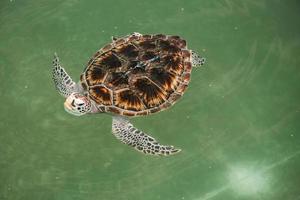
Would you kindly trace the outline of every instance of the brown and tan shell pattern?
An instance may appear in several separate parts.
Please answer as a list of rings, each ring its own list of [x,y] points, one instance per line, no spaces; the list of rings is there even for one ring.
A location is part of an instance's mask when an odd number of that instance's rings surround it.
[[[161,34],[153,35],[132,34],[128,36],[114,40],[114,41],[101,49],[92,57],[81,77],[82,86],[91,99],[97,103],[100,112],[108,112],[128,116],[146,115],[164,110],[174,104],[183,94],[187,88],[190,80],[190,74],[192,69],[191,58],[191,51],[187,49],[186,41],[178,36],[170,36]]]

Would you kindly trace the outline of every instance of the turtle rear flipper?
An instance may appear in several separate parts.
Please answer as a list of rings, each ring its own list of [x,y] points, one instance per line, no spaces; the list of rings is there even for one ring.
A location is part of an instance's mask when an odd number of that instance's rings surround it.
[[[53,62],[52,77],[55,84],[55,86],[58,91],[62,96],[66,97],[70,96],[70,94],[77,91],[77,87],[75,82],[72,79],[67,73],[64,68],[60,65],[59,59],[56,53],[55,52]]]
[[[118,139],[122,142],[128,145],[133,147],[137,150],[146,154],[158,155],[162,155],[165,156],[175,154],[181,151],[180,149],[177,149],[172,146],[166,145],[162,145],[157,142],[156,139],[139,130],[132,125],[127,118],[119,116],[114,116],[113,119],[112,128],[112,132],[116,137]]]
[[[206,60],[206,59],[197,54],[195,51],[192,51],[191,60],[192,58],[192,66],[195,67],[204,65],[204,64]]]

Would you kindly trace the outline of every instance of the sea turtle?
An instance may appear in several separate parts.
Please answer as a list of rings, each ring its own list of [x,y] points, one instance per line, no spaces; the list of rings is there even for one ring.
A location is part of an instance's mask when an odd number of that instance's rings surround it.
[[[181,150],[169,145],[162,145],[154,138],[134,127],[128,120],[132,117],[149,115],[166,109],[173,105],[184,93],[190,81],[190,75],[193,67],[199,66],[204,63],[204,59],[188,48],[185,40],[178,36],[164,35],[165,34],[148,35],[137,33],[132,34],[119,38],[112,37],[112,42],[97,51],[88,63],[80,77],[79,83],[75,83],[60,64],[58,56],[55,54],[53,62],[53,78],[57,91],[66,98],[64,105],[65,110],[73,115],[80,116],[85,114],[100,113],[108,113],[112,114],[112,132],[114,136],[122,142],[133,147],[137,150],[146,154],[161,155],[171,155],[179,152]]]

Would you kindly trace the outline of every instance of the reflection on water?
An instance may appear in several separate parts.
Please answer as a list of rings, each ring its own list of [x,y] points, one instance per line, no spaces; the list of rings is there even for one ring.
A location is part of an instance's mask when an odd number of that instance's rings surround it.
[[[265,174],[264,174],[258,170],[250,169],[246,166],[242,167],[233,167],[229,173],[229,182],[231,183],[231,187],[233,191],[239,194],[252,195],[265,192],[268,185],[268,179]]]
[[[228,164],[228,168],[226,178],[226,184],[218,189],[215,189],[198,198],[195,198],[195,200],[204,200],[213,199],[218,196],[222,196],[226,190],[230,190],[235,195],[240,197],[247,196],[254,198],[254,197],[261,196],[270,192],[274,192],[271,186],[272,182],[276,182],[275,178],[277,174],[272,174],[273,169],[279,167],[296,158],[300,155],[300,151],[299,151],[286,156],[284,158],[269,165],[257,167],[251,167],[251,163],[243,164],[236,165]]]

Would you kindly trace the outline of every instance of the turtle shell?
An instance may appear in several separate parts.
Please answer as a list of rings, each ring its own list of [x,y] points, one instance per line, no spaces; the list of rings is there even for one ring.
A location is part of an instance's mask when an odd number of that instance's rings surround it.
[[[115,40],[111,43],[105,46],[95,53],[88,63],[86,68],[81,76],[81,83],[86,95],[96,102],[99,112],[109,112],[121,115],[129,116],[146,115],[164,110],[174,104],[184,93],[189,83],[192,66],[191,61],[191,51],[187,49],[186,41],[178,36],[172,36],[160,34],[154,35],[143,35],[135,33]]]

